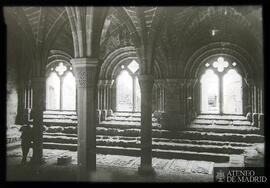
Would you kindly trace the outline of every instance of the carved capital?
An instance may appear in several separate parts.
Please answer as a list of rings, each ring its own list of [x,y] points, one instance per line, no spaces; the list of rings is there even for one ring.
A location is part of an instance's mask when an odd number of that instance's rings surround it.
[[[198,80],[198,79],[193,78],[189,78],[188,80],[187,78],[185,82],[187,87],[194,87]]]
[[[98,80],[97,84],[100,89],[102,86],[102,84],[103,80]]]
[[[166,81],[161,79],[158,79],[154,81],[154,85],[155,85],[159,88],[161,89],[164,88],[165,84]]]
[[[114,80],[105,80],[105,84],[107,88],[111,88],[112,84],[113,86]]]
[[[255,86],[253,85],[255,84],[254,81],[252,79],[248,79],[246,77],[244,80],[249,87]]]
[[[77,87],[79,88],[94,87],[96,84],[97,78],[97,73],[98,59],[86,58],[75,58],[77,59],[72,59],[71,62],[73,67],[74,73],[76,80]]]

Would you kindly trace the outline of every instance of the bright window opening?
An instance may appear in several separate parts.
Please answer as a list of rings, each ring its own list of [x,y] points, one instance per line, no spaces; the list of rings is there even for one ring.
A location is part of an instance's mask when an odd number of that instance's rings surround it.
[[[121,71],[117,77],[116,82],[116,110],[118,111],[135,112],[139,112],[141,109],[141,95],[138,77],[139,64],[134,60],[126,66],[122,65],[121,66]]]
[[[50,67],[48,75],[46,82],[46,110],[76,110],[76,87],[75,78],[73,75],[71,67],[60,62],[60,63]]]

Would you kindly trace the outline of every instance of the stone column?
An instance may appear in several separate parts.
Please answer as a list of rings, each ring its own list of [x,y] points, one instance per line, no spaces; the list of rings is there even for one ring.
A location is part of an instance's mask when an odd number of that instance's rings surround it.
[[[85,180],[89,180],[91,174],[95,172],[96,168],[96,114],[97,106],[96,102],[97,86],[97,71],[98,59],[94,58],[77,58],[71,60],[76,80],[76,84],[78,93],[77,97],[78,105],[77,111],[78,117],[78,150],[77,148],[78,155],[79,179],[84,181]]]
[[[254,84],[252,88],[253,92],[253,113],[257,113],[257,104],[256,102],[257,98],[256,91],[256,87]]]
[[[193,111],[192,107],[193,95],[192,96],[193,92],[192,90],[193,88],[193,83],[194,79],[190,79],[186,80],[186,96],[184,100],[186,101],[186,112],[185,110],[186,118],[186,122],[184,122],[189,124],[192,119],[192,115]]]
[[[252,121],[253,105],[253,93],[252,89],[253,85],[253,81],[250,79],[245,79],[246,87],[245,86],[243,92],[247,91],[246,94],[247,95],[246,98],[247,101],[244,101],[243,99],[244,109],[243,107],[243,112],[245,112],[247,117],[248,117],[250,121]]]
[[[252,126],[257,127],[258,127],[259,123],[258,125],[258,120],[259,114],[257,113],[253,113],[252,116]]]
[[[163,106],[162,108],[163,103],[162,105],[163,99],[163,89],[162,80],[155,80],[154,86],[155,85],[157,89],[156,92],[157,90],[157,97],[156,101],[157,100],[156,104],[156,108],[159,113],[163,111]]]
[[[43,112],[45,104],[44,96],[45,92],[45,79],[42,77],[36,77],[32,78],[33,98],[32,112],[33,120],[33,134],[34,138],[33,147],[33,155],[32,160],[33,164],[38,165],[42,164],[43,160]]]
[[[102,108],[101,103],[101,80],[98,80],[97,89],[98,90],[97,97],[97,104],[98,102],[97,106],[97,110],[96,112],[97,118],[97,123],[99,124],[101,120],[101,112]]]
[[[25,118],[27,117],[25,113],[25,104],[26,100],[25,100],[26,98],[25,93],[26,95],[25,88],[25,84],[23,81],[18,84],[18,104],[17,111],[16,124],[23,124],[25,123],[27,119]]]
[[[107,80],[107,116],[111,116],[113,115],[112,104],[112,86],[114,82],[114,80]]]
[[[101,121],[105,121],[107,116],[107,105],[106,105],[107,103],[106,98],[107,100],[107,95],[106,97],[107,93],[106,84],[107,80],[100,80],[102,81],[101,83],[102,97],[101,101],[102,99],[102,104],[101,117]]]
[[[157,119],[158,123],[161,123],[162,122],[162,118],[165,116],[166,118],[166,114],[164,114],[164,80],[155,80],[155,81],[154,85],[155,84],[157,91],[156,89],[157,94],[156,103],[156,110],[155,114],[154,114]]]
[[[154,116],[154,117],[158,119],[160,109],[159,111],[159,102],[160,104],[159,100],[160,102],[159,97],[159,87],[157,81],[158,80],[154,80],[153,88],[152,93],[152,109]]]
[[[195,78],[196,79],[193,79],[192,94],[192,112],[193,112],[192,116],[193,120],[197,115],[197,105],[200,105],[200,100],[198,100],[198,90],[199,92],[198,86],[199,80]]]
[[[264,89],[262,84],[260,91],[261,98],[260,96],[261,100],[260,102],[261,104],[261,112],[264,113]]]
[[[186,85],[187,94],[185,98],[187,106],[185,113],[186,117],[186,124],[190,124],[190,123],[196,115],[195,108],[196,110],[195,97],[196,96],[195,89],[196,89],[195,87],[197,80],[198,79],[191,78],[185,81]]]
[[[26,121],[27,123],[30,119],[30,115],[32,107],[31,98],[32,98],[31,93],[31,81],[28,81],[27,85],[26,86],[26,91],[25,91],[26,93],[25,98],[26,96],[25,101],[26,101],[25,106],[25,111]]]
[[[161,93],[161,110],[163,113],[165,109],[164,105],[165,107],[165,83],[163,79],[160,83]]]
[[[139,169],[138,169],[140,174],[154,174],[154,170],[152,167],[152,91],[153,87],[154,79],[152,75],[140,75],[139,78],[139,82],[141,90],[141,163]]]
[[[264,134],[264,114],[262,113],[261,112],[258,116],[258,127],[260,128],[260,132],[263,136]]]

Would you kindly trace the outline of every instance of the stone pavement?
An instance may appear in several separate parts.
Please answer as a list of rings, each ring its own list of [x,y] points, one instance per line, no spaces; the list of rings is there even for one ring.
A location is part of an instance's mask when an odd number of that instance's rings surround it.
[[[177,182],[213,182],[213,170],[214,164],[213,162],[185,160],[179,159],[165,159],[153,158],[153,166],[156,172],[156,176],[148,178],[139,176],[137,172],[140,162],[140,158],[136,157],[117,155],[107,155],[97,154],[97,172],[93,181],[104,182]],[[29,177],[21,177],[18,174],[14,175],[14,171],[18,172],[24,168],[28,168],[20,166],[21,154],[20,148],[7,152],[7,181],[22,181],[26,180],[31,181],[76,181],[77,152],[73,152],[65,150],[60,150],[44,149],[44,157],[46,162],[39,171],[39,176],[34,175],[34,180]],[[63,155],[72,156],[72,161],[70,165],[62,166],[57,165],[57,157]],[[33,154],[30,152],[29,157]],[[59,175],[52,175],[57,174]]]

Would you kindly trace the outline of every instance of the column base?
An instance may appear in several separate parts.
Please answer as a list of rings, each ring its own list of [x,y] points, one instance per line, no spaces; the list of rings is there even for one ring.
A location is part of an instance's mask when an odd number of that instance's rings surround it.
[[[107,116],[112,116],[113,114],[113,110],[109,109],[108,111],[107,109]]]
[[[147,166],[140,166],[138,169],[138,173],[143,176],[155,176],[156,174],[156,173],[153,167]]]
[[[101,121],[105,121],[107,116],[107,110],[102,110],[101,115]]]
[[[96,113],[97,117],[97,123],[99,124],[101,120],[101,110],[98,110],[96,111],[97,115]]]
[[[45,158],[42,157],[41,159],[35,159],[32,157],[30,161],[31,164],[34,165],[40,166],[46,163]]]
[[[257,113],[253,113],[252,118],[252,126],[254,127],[258,127],[258,120],[259,114]]]

